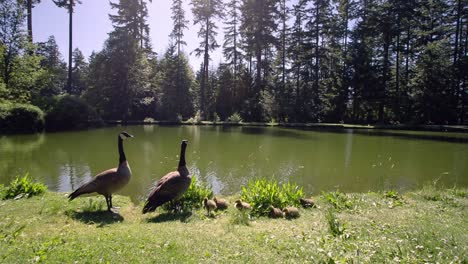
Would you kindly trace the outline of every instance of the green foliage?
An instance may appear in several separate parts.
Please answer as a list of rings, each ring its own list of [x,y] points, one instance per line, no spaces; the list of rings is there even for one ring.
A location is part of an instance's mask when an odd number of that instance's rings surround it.
[[[336,192],[323,192],[322,195],[323,198],[336,209],[340,210],[345,209],[350,209],[353,207],[353,203],[348,199],[347,195],[338,191],[334,191]]]
[[[194,116],[187,120],[188,123],[195,124],[200,124],[202,121],[201,112],[202,111],[198,110],[195,115],[196,116]]]
[[[189,211],[195,208],[200,208],[205,197],[212,198],[213,194],[212,190],[202,183],[198,182],[195,176],[192,176],[192,180],[188,190],[186,191],[182,197],[174,201],[167,203],[162,206],[164,210],[171,211],[179,210],[184,211]]]
[[[300,200],[303,196],[303,192],[302,187],[289,183],[280,185],[275,181],[262,179],[260,180],[250,180],[247,185],[242,187],[241,195],[241,199],[251,204],[253,214],[264,216],[268,215],[270,210],[269,207],[272,206],[279,208],[283,208],[287,206],[300,206]]]
[[[18,176],[7,186],[3,189],[3,193],[1,198],[5,200],[8,199],[18,199],[24,197],[31,197],[37,195],[43,194],[48,188],[42,183],[34,182],[32,178],[29,177],[29,173],[26,173],[22,178]]]
[[[329,209],[326,213],[326,217],[330,232],[333,236],[342,236],[344,233],[346,229],[346,224],[344,223],[342,223],[336,218],[335,213],[333,209]]]
[[[44,126],[44,114],[41,109],[35,106],[27,104],[9,103],[0,103],[0,133],[29,133],[38,132],[42,130]]]
[[[80,99],[74,96],[67,95],[59,97],[59,98],[56,104],[52,107],[51,111],[47,113],[46,118],[46,126],[47,130],[55,131],[56,130],[64,130],[84,128],[88,126],[88,121],[92,121],[98,119],[96,113],[87,103]]]
[[[228,122],[237,123],[241,123],[243,121],[239,113],[235,112],[237,113],[233,113],[227,120]]]
[[[398,200],[401,198],[398,193],[397,191],[393,190],[388,190],[390,191],[385,191],[383,195],[384,195],[384,197],[393,199]]]
[[[6,242],[8,244],[12,244],[17,237],[21,234],[23,230],[26,226],[25,224],[16,224],[15,221],[12,221],[8,223],[0,222],[0,241]]]
[[[215,112],[213,115],[213,123],[215,123],[215,124],[220,122],[221,120],[218,114]]]
[[[388,203],[390,208],[394,208],[394,207],[403,205],[403,203],[404,203],[402,198],[398,193],[398,192],[394,190],[390,190],[383,193],[384,197],[391,199],[392,200]]]

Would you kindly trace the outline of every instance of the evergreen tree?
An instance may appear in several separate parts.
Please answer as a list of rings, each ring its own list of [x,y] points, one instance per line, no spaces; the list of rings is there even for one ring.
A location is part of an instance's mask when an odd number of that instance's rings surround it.
[[[75,6],[75,4],[79,4],[82,2],[79,0],[53,0],[54,3],[59,7],[65,8],[68,10],[69,16],[69,47],[68,68],[68,74],[66,90],[70,92],[72,84],[72,62],[73,40],[73,10]]]
[[[85,90],[86,88],[86,78],[88,71],[88,64],[86,61],[84,56],[81,51],[77,48],[73,51],[73,58],[72,79],[73,77],[72,86],[70,92],[70,93],[74,95],[81,96]]]
[[[245,42],[244,47],[245,53],[249,58],[249,72],[251,72],[252,62],[251,64],[252,57],[255,57],[255,72],[254,83],[248,93],[248,98],[245,102],[244,109],[244,118],[249,121],[259,121],[264,119],[264,114],[261,108],[260,99],[261,92],[266,89],[271,67],[271,62],[267,59],[271,54],[271,50],[277,43],[277,39],[274,35],[277,28],[277,24],[275,18],[278,12],[276,3],[278,1],[270,0],[243,0],[240,8],[241,12],[241,24],[240,28],[241,34]]]
[[[200,109],[202,118],[204,118],[207,113],[206,104],[206,93],[209,76],[209,52],[215,49],[219,46],[215,38],[217,34],[216,30],[217,27],[214,21],[215,19],[223,17],[223,5],[221,0],[191,0],[192,8],[192,12],[194,16],[194,25],[199,23],[200,29],[197,34],[202,40],[199,47],[195,50],[195,54],[200,57],[203,53],[203,69],[200,84]]]
[[[193,115],[193,104],[190,90],[193,85],[193,74],[188,64],[188,61],[184,55],[177,56],[176,51],[176,45],[171,44],[166,52],[162,61],[161,62],[162,67],[165,69],[161,87],[162,93],[162,115],[165,120],[171,120],[173,121],[187,118]],[[177,78],[179,78],[179,82],[177,83],[173,81]]]

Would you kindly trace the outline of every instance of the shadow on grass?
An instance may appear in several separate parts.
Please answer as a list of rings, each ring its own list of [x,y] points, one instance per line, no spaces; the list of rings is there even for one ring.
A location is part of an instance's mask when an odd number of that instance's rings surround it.
[[[159,214],[157,216],[147,219],[147,222],[152,223],[160,223],[172,221],[178,221],[186,223],[191,216],[192,216],[192,212],[188,211],[189,212],[173,213],[167,212]]]
[[[78,212],[70,210],[65,213],[66,215],[75,220],[82,222],[86,224],[98,224],[98,227],[102,227],[106,225],[111,224],[118,222],[121,222],[125,219],[118,213],[106,211],[88,211]]]

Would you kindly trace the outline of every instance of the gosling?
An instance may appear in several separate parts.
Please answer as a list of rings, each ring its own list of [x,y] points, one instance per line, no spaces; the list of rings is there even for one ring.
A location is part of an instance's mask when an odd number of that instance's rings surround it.
[[[216,204],[217,211],[218,210],[226,210],[228,208],[229,202],[228,204],[227,200],[220,198],[214,197],[214,199],[213,199]]]
[[[316,207],[315,203],[312,199],[302,198],[301,197],[300,202],[303,207],[303,208]]]
[[[211,215],[211,211],[215,210],[217,207],[215,201],[211,200],[209,200],[206,196],[203,201],[204,207],[207,211],[207,216],[210,216]]]
[[[299,216],[299,210],[297,208],[293,207],[287,207],[282,210],[282,211],[286,219],[287,218],[298,218]]]
[[[252,209],[251,205],[247,203],[242,201],[243,200],[239,200],[235,201],[235,206],[238,210],[242,211],[246,210],[250,210]]]
[[[281,218],[283,215],[282,211],[281,210],[281,209],[273,207],[274,206],[270,206],[270,210],[269,215],[270,218]]]

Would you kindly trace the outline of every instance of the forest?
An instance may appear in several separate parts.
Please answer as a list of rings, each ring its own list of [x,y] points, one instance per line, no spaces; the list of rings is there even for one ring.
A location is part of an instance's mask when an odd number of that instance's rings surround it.
[[[180,121],[190,119],[220,121],[238,119],[248,122],[268,122],[386,124],[467,124],[468,120],[468,0],[173,0],[171,7],[173,26],[164,54],[157,54],[152,47],[147,20],[149,15],[147,5],[156,2],[149,0],[114,0],[110,2],[113,13],[108,15],[113,27],[101,51],[94,52],[87,59],[77,47],[80,41],[72,39],[73,19],[73,7],[82,3],[78,0],[53,0],[57,7],[68,9],[70,25],[70,56],[67,62],[63,59],[53,35],[45,42],[34,42],[31,16],[40,0],[2,0],[0,6],[0,119],[13,112],[14,105],[21,105],[24,111],[34,111],[45,118],[47,127],[76,126],[80,120],[159,120]],[[195,51],[185,51],[184,30],[198,30],[199,46]],[[198,69],[191,69],[187,52],[193,52],[203,60]],[[209,57],[216,48],[223,51],[223,63],[215,64]],[[186,12],[193,12],[193,21],[186,20]],[[189,2],[190,10],[183,10],[184,1]],[[222,42],[217,42],[216,35],[224,36]]]

